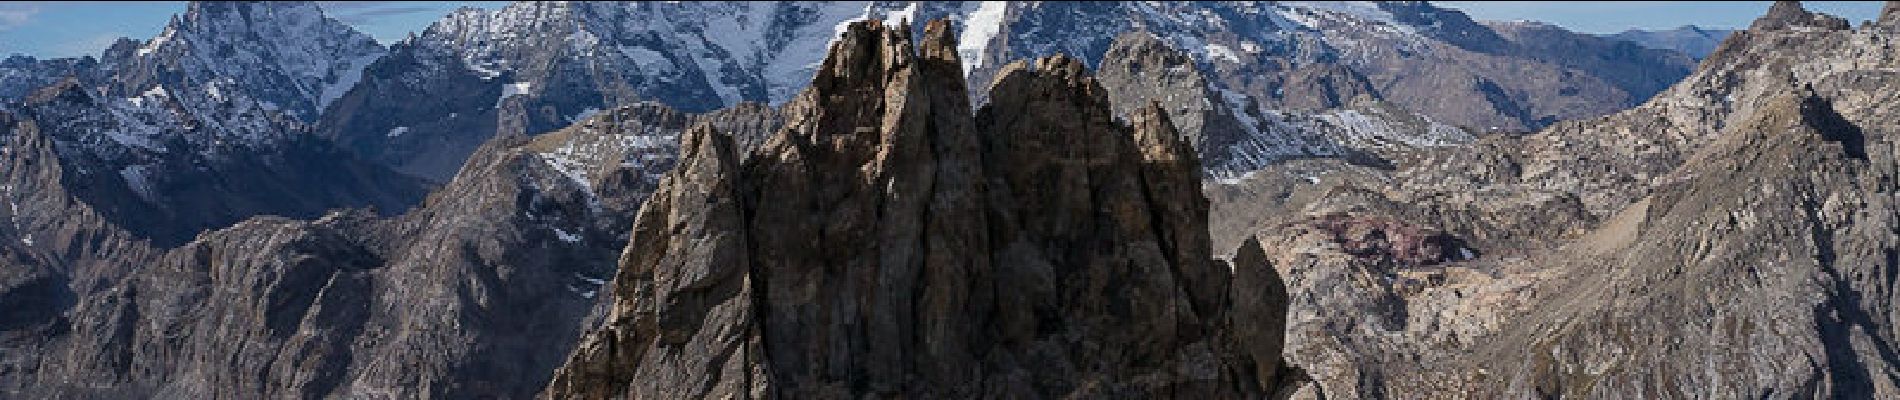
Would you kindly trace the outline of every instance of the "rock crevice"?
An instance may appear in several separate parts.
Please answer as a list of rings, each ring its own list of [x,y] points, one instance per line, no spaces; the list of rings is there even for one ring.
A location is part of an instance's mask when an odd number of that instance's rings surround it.
[[[1256,245],[1231,268],[1211,256],[1197,156],[1156,105],[1136,112],[1133,127],[1116,120],[1103,91],[1078,60],[1058,55],[1002,67],[985,107],[972,115],[949,24],[932,21],[914,45],[910,33],[871,21],[855,23],[834,46],[810,88],[786,107],[786,126],[748,156],[738,156],[727,136],[704,126],[683,138],[687,152],[640,211],[615,287],[614,306],[603,327],[589,334],[543,396],[553,398],[785,397],[812,398],[887,396],[932,398],[1019,397],[1053,398],[1258,397],[1275,392],[1290,375],[1279,359],[1286,304],[1285,288]]]

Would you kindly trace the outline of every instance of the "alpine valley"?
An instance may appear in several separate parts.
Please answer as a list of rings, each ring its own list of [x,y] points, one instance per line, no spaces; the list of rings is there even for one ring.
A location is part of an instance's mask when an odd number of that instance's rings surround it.
[[[1684,28],[1593,36],[1534,21],[1484,21],[1426,2],[518,2],[494,9],[460,8],[398,42],[379,43],[310,2],[191,2],[151,39],[121,38],[95,57],[0,59],[0,366],[0,399],[775,398],[1900,398],[1900,2],[1863,25],[1779,1],[1744,30]]]

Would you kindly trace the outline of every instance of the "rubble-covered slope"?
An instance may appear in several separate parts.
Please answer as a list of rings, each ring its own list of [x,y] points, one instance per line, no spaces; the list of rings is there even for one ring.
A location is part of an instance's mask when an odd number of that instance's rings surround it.
[[[1310,369],[1328,397],[1716,397],[1888,397],[1894,394],[1892,290],[1892,207],[1892,66],[1893,12],[1860,29],[1783,1],[1746,31],[1734,33],[1692,76],[1637,109],[1597,119],[1565,123],[1523,137],[1487,137],[1465,148],[1436,148],[1393,159],[1399,168],[1390,172],[1323,161],[1292,163],[1263,170],[1241,183],[1210,188],[1216,219],[1235,217],[1215,229],[1216,244],[1259,235],[1292,291],[1288,358]]]

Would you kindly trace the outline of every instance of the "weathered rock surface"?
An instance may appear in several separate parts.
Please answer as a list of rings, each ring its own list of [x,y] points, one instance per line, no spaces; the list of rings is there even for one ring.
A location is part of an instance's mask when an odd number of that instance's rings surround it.
[[[1211,178],[1227,180],[1288,159],[1311,158],[1343,158],[1351,162],[1369,165],[1385,165],[1382,155],[1405,150],[1461,144],[1474,140],[1473,133],[1404,110],[1357,88],[1365,85],[1362,79],[1338,67],[1311,66],[1300,71],[1325,70],[1311,74],[1333,74],[1312,79],[1328,82],[1325,87],[1344,86],[1347,90],[1326,89],[1324,96],[1338,97],[1338,101],[1304,110],[1270,111],[1253,105],[1237,94],[1209,85],[1208,79],[1190,56],[1173,48],[1152,34],[1140,31],[1121,34],[1102,57],[1099,80],[1106,89],[1118,115],[1126,116],[1152,103],[1160,103],[1197,150]]]
[[[787,125],[742,162],[731,139],[712,128],[695,128],[683,142],[686,155],[640,212],[615,285],[616,301],[604,325],[588,335],[543,396],[551,398],[788,397],[1260,397],[1294,385],[1300,374],[1279,362],[1280,335],[1285,299],[1256,244],[1231,269],[1211,258],[1196,156],[1158,107],[1140,110],[1132,127],[1116,122],[1103,90],[1073,58],[1053,57],[1006,66],[994,84],[990,104],[971,116],[949,23],[931,22],[920,39],[871,21],[853,24],[834,47],[810,88],[785,108]]]
[[[38,130],[55,143],[67,190],[119,227],[163,246],[176,246],[207,230],[222,228],[256,215],[315,218],[334,208],[371,207],[392,215],[417,203],[428,191],[423,183],[358,158],[311,133],[308,125],[328,102],[354,84],[363,64],[384,52],[371,38],[323,15],[314,2],[193,2],[156,37],[144,43],[121,39],[97,61],[87,58],[75,62],[12,60],[0,75],[19,76],[23,83],[46,82],[5,107],[20,118],[33,120]],[[34,77],[35,71],[62,75]]]
[[[1669,398],[1879,398],[1896,396],[1892,280],[1895,215],[1892,199],[1894,64],[1891,33],[1876,23],[1856,30],[1793,4],[1779,4],[1749,30],[1736,33],[1706,59],[1699,71],[1641,107],[1594,120],[1562,123],[1532,135],[1485,137],[1465,148],[1433,149],[1392,157],[1398,168],[1388,172],[1325,160],[1277,165],[1238,183],[1211,188],[1216,246],[1258,236],[1289,284],[1288,360],[1308,368],[1328,398],[1502,397]],[[1455,245],[1420,246],[1419,233],[1448,236]],[[1413,257],[1449,247],[1458,251],[1438,257]]]
[[[8,161],[4,198],[17,205],[0,226],[0,303],[9,309],[0,327],[0,397],[318,398],[527,397],[540,391],[593,317],[640,203],[657,186],[660,173],[672,168],[678,134],[690,124],[703,124],[757,137],[779,125],[775,109],[747,106],[696,116],[648,102],[606,111],[572,127],[540,136],[500,138],[484,147],[459,175],[412,212],[386,218],[360,211],[335,212],[311,222],[265,216],[207,233],[169,251],[154,249],[104,219],[67,191],[55,145],[31,121],[8,119]]]

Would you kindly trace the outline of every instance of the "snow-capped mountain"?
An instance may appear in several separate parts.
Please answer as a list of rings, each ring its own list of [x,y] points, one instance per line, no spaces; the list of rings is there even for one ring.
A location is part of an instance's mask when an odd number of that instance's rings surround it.
[[[1619,42],[1560,30],[1543,35],[1514,35],[1475,21],[1459,12],[1420,2],[986,2],[973,7],[930,7],[915,9],[913,21],[941,17],[960,21],[964,62],[974,85],[986,85],[994,69],[1010,60],[1061,53],[1075,55],[1095,67],[1116,36],[1127,31],[1149,31],[1174,48],[1191,54],[1217,89],[1234,92],[1272,109],[1326,109],[1350,103],[1357,94],[1369,94],[1455,125],[1482,129],[1521,130],[1540,127],[1554,121],[1599,115],[1634,105],[1687,73],[1692,61],[1670,52],[1617,46]]]
[[[139,45],[109,87],[113,95],[124,95],[143,92],[156,85],[176,91],[204,91],[212,97],[220,96],[212,91],[246,94],[268,109],[278,110],[303,122],[314,121],[328,104],[355,86],[362,69],[385,52],[372,38],[324,15],[314,2],[191,2],[184,13],[175,17],[158,36]]]
[[[469,152],[493,134],[536,134],[567,126],[603,109],[644,100],[660,101],[684,111],[703,112],[749,101],[780,103],[806,85],[840,22],[862,17],[867,7],[862,3],[750,2],[520,2],[496,11],[462,9],[440,20],[420,34],[393,45],[389,56],[369,67],[362,84],[327,114],[320,131],[370,158],[418,176],[440,180],[455,172]]]
[[[845,23],[870,18],[916,26],[936,17],[951,20],[959,33],[959,54],[978,97],[996,70],[1010,61],[1059,53],[1073,55],[1096,68],[1118,34],[1143,30],[1191,56],[1217,100],[1258,119],[1270,112],[1306,113],[1346,107],[1367,96],[1448,125],[1486,131],[1523,131],[1556,121],[1604,114],[1638,103],[1687,72],[1692,60],[1675,53],[1555,29],[1513,30],[1476,22],[1463,14],[1421,2],[973,2],[520,2],[496,11],[464,9],[447,16],[418,35],[391,46],[390,54],[367,69],[362,83],[325,115],[319,131],[362,155],[410,174],[436,180],[447,179],[478,144],[494,134],[534,134],[550,131],[617,104],[650,99],[695,113],[748,101],[780,104],[807,83],[819,57]],[[1327,155],[1295,149],[1278,149],[1287,154]],[[1565,55],[1580,48],[1583,56]]]
[[[157,37],[145,42],[120,41],[96,61],[85,57],[62,69],[56,61],[17,60],[8,65],[35,66],[49,73],[21,81],[56,79],[57,83],[34,90],[8,109],[33,122],[53,143],[66,171],[61,183],[115,224],[162,244],[178,244],[204,229],[220,227],[254,215],[316,216],[332,207],[373,206],[392,212],[411,206],[423,193],[420,183],[377,166],[358,161],[310,132],[306,119],[314,119],[324,103],[351,87],[359,69],[384,51],[373,40],[323,15],[314,3],[252,3],[194,2]]]

